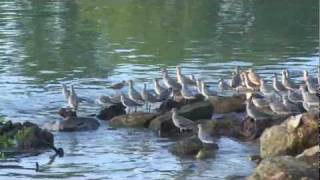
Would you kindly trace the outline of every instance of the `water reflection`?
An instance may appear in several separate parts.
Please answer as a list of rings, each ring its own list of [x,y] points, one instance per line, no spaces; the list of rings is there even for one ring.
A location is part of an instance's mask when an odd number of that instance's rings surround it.
[[[309,69],[313,75],[319,62],[319,32],[318,1],[312,0],[302,3],[298,0],[283,1],[227,0],[216,1],[208,0],[188,0],[184,1],[172,0],[153,1],[141,0],[98,0],[94,1],[86,0],[33,0],[15,1],[5,0],[0,2],[0,115],[16,121],[30,120],[39,124],[59,118],[55,111],[64,104],[60,91],[60,83],[74,84],[80,95],[93,100],[101,94],[109,94],[113,92],[105,88],[107,84],[123,80],[136,79],[138,89],[146,81],[150,83],[152,78],[160,76],[159,71],[161,67],[168,66],[169,73],[173,74],[175,65],[180,64],[184,73],[193,74],[209,82],[212,87],[216,86],[218,78],[227,77],[237,64],[243,67],[254,66],[261,75],[269,80],[270,74],[289,67],[294,78],[300,78],[302,69]],[[223,138],[219,143],[220,148],[215,158],[207,161],[199,161],[177,158],[168,153],[167,148],[171,141],[167,139],[159,139],[143,130],[108,130],[105,124],[96,132],[80,133],[56,133],[56,146],[66,149],[66,157],[56,158],[52,164],[48,163],[51,151],[39,156],[23,159],[18,163],[26,167],[32,167],[36,161],[43,165],[43,171],[37,174],[27,171],[4,170],[0,172],[0,178],[18,177],[43,179],[45,177],[58,178],[101,178],[166,179],[170,178],[183,179],[202,179],[215,178],[220,179],[233,172],[244,175],[252,169],[252,164],[244,157],[256,151],[255,147]],[[95,114],[100,107],[90,104],[85,104],[80,107],[81,115]]]

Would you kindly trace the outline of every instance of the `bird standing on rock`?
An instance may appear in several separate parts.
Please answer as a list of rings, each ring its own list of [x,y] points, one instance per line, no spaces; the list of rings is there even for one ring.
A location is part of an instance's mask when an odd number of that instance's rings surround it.
[[[64,84],[62,84],[62,93],[66,101],[68,101],[69,95],[70,97],[70,91],[68,90],[66,85]]]
[[[168,88],[172,88],[174,90],[179,90],[181,89],[181,85],[168,75],[168,71],[165,69],[162,70],[163,77],[163,81],[164,83],[167,87]]]
[[[174,125],[178,128],[179,128],[180,132],[182,132],[184,130],[188,130],[193,129],[196,125],[197,124],[193,121],[184,117],[178,115],[177,113],[177,109],[175,108],[174,108],[170,111],[172,111],[172,120]]]
[[[287,90],[278,80],[277,78],[277,74],[274,74],[273,81],[273,86],[274,90],[280,93],[281,93]]]
[[[134,88],[133,81],[131,80],[128,81],[129,85],[128,94],[130,99],[135,102],[139,104],[143,104],[143,100],[139,92]]]
[[[183,75],[181,71],[181,67],[177,66],[176,69],[177,79],[178,83],[182,84],[181,85],[183,84],[196,85],[196,81],[195,81],[190,78]]]
[[[143,105],[138,103],[137,103],[129,98],[128,98],[122,94],[120,96],[121,102],[127,109],[128,111],[128,115],[130,112],[130,110],[131,108],[135,108],[135,112],[138,106],[139,107]]]
[[[212,144],[214,143],[214,139],[209,132],[208,132],[204,129],[203,124],[198,124],[198,137],[201,142],[205,144]]]
[[[155,78],[154,80],[153,78],[154,89],[157,95],[160,95],[161,93],[162,92],[167,89],[163,87],[162,87],[159,82],[159,79]]]
[[[251,68],[250,67],[247,74],[248,76],[248,80],[252,83],[257,86],[260,86],[260,76]]]

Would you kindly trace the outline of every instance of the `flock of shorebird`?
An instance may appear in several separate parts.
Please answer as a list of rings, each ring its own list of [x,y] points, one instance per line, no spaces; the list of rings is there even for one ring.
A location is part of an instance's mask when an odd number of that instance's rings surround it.
[[[283,70],[281,74],[281,81],[278,80],[277,74],[274,74],[272,81],[272,86],[267,84],[265,80],[251,68],[247,70],[241,70],[237,66],[229,80],[219,79],[218,86],[221,91],[229,91],[247,95],[246,108],[247,115],[256,121],[266,119],[278,115],[292,115],[301,113],[307,111],[314,111],[319,112],[319,92],[320,82],[319,71],[317,78],[310,76],[306,70],[303,71],[302,82],[297,86],[297,82],[293,81],[288,70]],[[213,96],[217,96],[219,92],[209,89],[206,83],[193,75],[187,76],[182,73],[181,69],[178,65],[176,68],[176,78],[171,77],[166,68],[162,69],[162,78],[153,79],[154,90],[148,90],[146,82],[141,92],[134,88],[134,83],[132,80],[119,82],[110,86],[111,89],[120,90],[128,84],[128,94],[126,95],[122,92],[116,96],[100,96],[97,101],[100,105],[107,106],[118,103],[122,103],[127,109],[129,114],[131,108],[137,109],[145,104],[147,112],[151,110],[151,104],[165,101],[170,98],[174,99],[177,95],[181,95],[186,101],[196,99],[196,94],[201,94],[207,99]],[[173,124],[182,131],[195,128],[197,123],[177,114],[177,109],[172,108],[172,116]],[[77,111],[79,103],[82,99],[77,96],[73,85],[69,91],[66,86],[62,84],[62,92],[69,106],[73,111]],[[198,137],[204,143],[213,143],[213,139],[209,133],[205,132],[202,124],[198,124]],[[162,83],[159,82],[162,79]]]

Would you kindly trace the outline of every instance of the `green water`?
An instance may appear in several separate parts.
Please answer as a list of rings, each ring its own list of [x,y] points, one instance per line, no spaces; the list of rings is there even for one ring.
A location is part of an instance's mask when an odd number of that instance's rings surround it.
[[[100,95],[113,93],[105,87],[110,83],[131,79],[137,80],[137,87],[141,88],[142,82],[151,83],[151,79],[160,76],[159,68],[167,66],[172,74],[175,65],[180,65],[184,74],[193,74],[207,81],[214,87],[221,76],[227,78],[236,65],[246,68],[252,66],[264,77],[269,79],[272,73],[288,68],[296,80],[300,79],[302,69],[308,69],[312,75],[316,72],[316,67],[319,63],[319,2],[315,0],[268,0],[110,0],[47,0],[22,1],[0,0],[0,115],[15,121],[29,120],[40,125],[59,118],[56,114],[57,109],[65,104],[60,92],[60,83],[74,84],[79,94],[93,100]],[[66,148],[66,157],[57,160],[51,165],[46,166],[44,172],[37,173],[25,170],[18,171],[10,169],[0,170],[0,179],[59,177],[74,179],[80,178],[141,179],[221,179],[231,174],[249,175],[254,165],[245,158],[256,151],[256,147],[224,138],[219,143],[220,149],[216,158],[201,162],[192,160],[179,159],[167,152],[167,146],[172,142],[167,139],[159,139],[150,132],[130,130],[110,131],[104,123],[97,132],[68,134],[56,133],[56,145]],[[45,165],[51,152],[39,156],[22,159],[19,164],[28,167],[33,165],[35,161]],[[80,115],[97,113],[99,105],[85,104],[80,107]]]

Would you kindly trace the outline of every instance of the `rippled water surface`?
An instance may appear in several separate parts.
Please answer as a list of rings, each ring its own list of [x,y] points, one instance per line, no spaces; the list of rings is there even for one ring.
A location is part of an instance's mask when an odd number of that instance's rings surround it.
[[[65,105],[60,90],[60,83],[74,84],[79,94],[93,100],[100,95],[114,93],[105,87],[111,83],[134,78],[137,82],[137,88],[141,88],[143,82],[151,83],[151,79],[160,76],[160,67],[168,67],[171,74],[178,63],[182,68],[183,73],[192,74],[207,81],[215,88],[219,77],[227,77],[237,64],[244,68],[252,66],[264,77],[270,79],[271,74],[288,67],[296,79],[300,78],[302,69],[307,69],[314,75],[319,63],[319,9],[317,0],[304,1],[294,0],[271,1],[249,0],[187,0],[183,1],[169,0],[64,0],[58,1],[32,0],[0,0],[0,115],[14,121],[31,121],[40,125],[59,118],[56,114],[57,109]],[[169,153],[167,149],[173,141],[156,137],[153,133],[143,129],[110,129],[104,121],[96,132],[55,133],[56,146],[65,148],[65,158],[56,158],[54,162],[49,162],[52,152],[47,152],[41,155],[19,159],[12,159],[4,164],[18,164],[25,167],[32,167],[38,161],[43,171],[36,173],[31,170],[0,169],[0,179],[56,178],[85,179],[222,179],[229,175],[248,175],[254,166],[246,157],[257,152],[256,145],[239,142],[226,138],[219,139],[219,148],[215,158],[202,161],[178,158]],[[84,115],[95,114],[100,107],[89,103],[81,105],[79,114]]]

